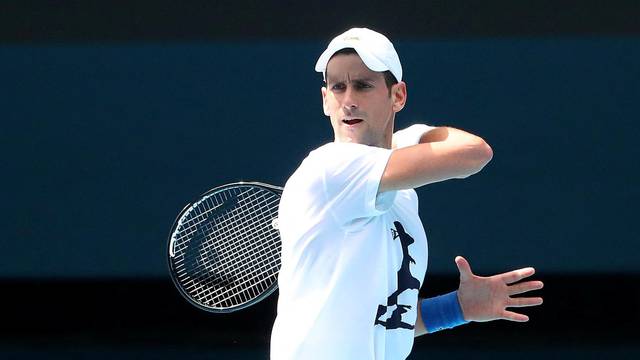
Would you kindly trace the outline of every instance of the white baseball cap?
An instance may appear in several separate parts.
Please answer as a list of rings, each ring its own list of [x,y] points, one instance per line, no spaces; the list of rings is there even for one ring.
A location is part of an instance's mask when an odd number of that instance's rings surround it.
[[[325,77],[327,65],[331,57],[338,51],[347,48],[353,48],[358,54],[364,63],[370,70],[378,72],[389,71],[393,74],[399,83],[402,79],[402,67],[397,53],[393,45],[387,37],[375,31],[365,28],[353,28],[332,39],[325,51],[321,54],[315,66],[315,70],[322,73]]]

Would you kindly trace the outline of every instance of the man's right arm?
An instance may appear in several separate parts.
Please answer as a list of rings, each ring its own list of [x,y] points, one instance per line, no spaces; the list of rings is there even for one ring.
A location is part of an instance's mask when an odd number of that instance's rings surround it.
[[[389,159],[381,180],[378,190],[379,194],[386,191],[416,188],[428,184],[455,178],[465,178],[478,172],[490,161],[493,155],[492,149],[482,138],[458,129],[447,127],[438,127],[424,134],[421,138],[419,144],[394,150]]]

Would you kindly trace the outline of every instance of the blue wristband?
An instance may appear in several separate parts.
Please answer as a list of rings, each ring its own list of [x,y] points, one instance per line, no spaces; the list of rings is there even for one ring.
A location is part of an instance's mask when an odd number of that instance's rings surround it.
[[[426,328],[429,333],[451,328],[468,323],[464,319],[461,307],[458,300],[457,291],[454,291],[447,294],[435,297],[424,299],[421,303],[421,316]]]

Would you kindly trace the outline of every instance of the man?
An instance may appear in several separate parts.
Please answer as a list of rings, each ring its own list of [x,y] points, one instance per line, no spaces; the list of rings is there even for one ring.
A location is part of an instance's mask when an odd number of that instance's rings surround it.
[[[430,299],[417,299],[427,265],[427,239],[418,214],[418,201],[414,188],[443,180],[467,177],[481,170],[492,159],[492,150],[483,139],[458,129],[417,125],[393,134],[395,116],[405,105],[407,93],[398,56],[391,42],[383,35],[365,28],[354,28],[334,38],[316,64],[316,70],[324,74],[326,86],[321,89],[324,113],[329,117],[334,131],[335,141],[312,151],[286,183],[279,209],[279,223],[282,240],[282,267],[280,272],[278,313],[272,333],[271,359],[405,359],[411,351],[414,336],[475,321],[502,319],[527,322],[527,316],[506,310],[507,307],[540,305],[542,298],[513,298],[509,296],[541,288],[542,282],[532,281],[509,285],[534,274],[530,267],[486,278],[473,275],[467,261],[461,257],[454,259],[460,272],[460,285],[458,291]]]

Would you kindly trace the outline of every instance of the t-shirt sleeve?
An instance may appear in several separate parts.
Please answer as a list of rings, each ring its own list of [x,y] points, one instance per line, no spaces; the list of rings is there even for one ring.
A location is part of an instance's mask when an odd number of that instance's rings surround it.
[[[333,143],[323,155],[320,165],[323,169],[323,181],[325,197],[329,210],[340,224],[345,224],[355,219],[377,216],[387,211],[393,203],[396,192],[392,191],[378,194],[378,188],[392,150],[358,144],[346,143]]]

